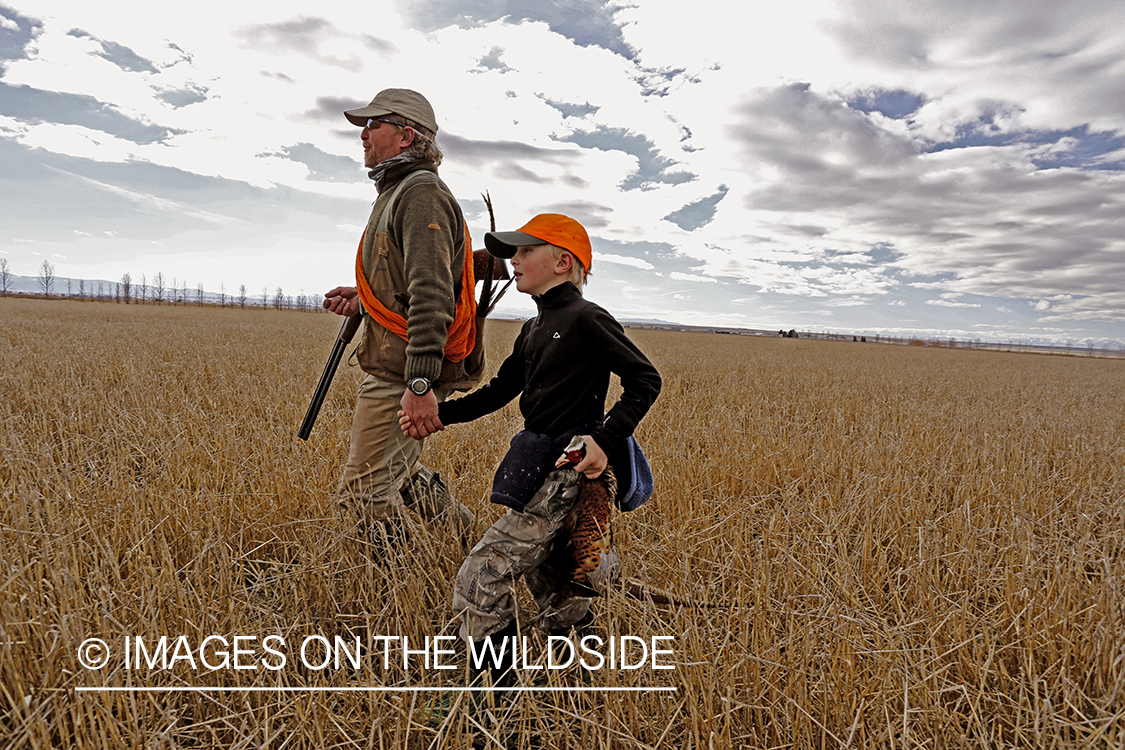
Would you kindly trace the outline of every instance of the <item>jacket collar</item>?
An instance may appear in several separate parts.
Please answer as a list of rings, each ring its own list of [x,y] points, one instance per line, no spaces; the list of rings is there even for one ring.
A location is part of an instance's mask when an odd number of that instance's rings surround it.
[[[577,287],[568,280],[548,290],[541,295],[532,297],[540,312],[547,309],[555,309],[563,307],[582,296]]]

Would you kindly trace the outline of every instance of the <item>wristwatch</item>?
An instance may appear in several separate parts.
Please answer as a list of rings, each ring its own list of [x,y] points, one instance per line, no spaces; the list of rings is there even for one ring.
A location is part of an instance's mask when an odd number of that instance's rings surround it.
[[[431,390],[432,384],[428,378],[422,377],[417,377],[408,381],[407,386],[411,392],[417,396],[423,396]]]

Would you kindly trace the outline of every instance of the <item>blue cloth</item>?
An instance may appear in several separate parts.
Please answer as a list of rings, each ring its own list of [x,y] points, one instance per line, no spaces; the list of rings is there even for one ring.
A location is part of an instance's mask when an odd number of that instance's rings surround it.
[[[591,424],[568,431],[556,438],[523,430],[511,439],[509,450],[499,465],[494,476],[490,501],[521,511],[539,489],[560,456],[575,435],[591,433]],[[614,470],[618,485],[615,501],[621,511],[633,511],[648,501],[654,492],[654,482],[651,469],[643,450],[632,435],[615,450],[608,450],[607,455]]]
[[[629,471],[628,481],[619,475],[619,480],[622,485],[619,489],[616,500],[618,508],[623,511],[633,511],[648,501],[652,496],[654,489],[654,482],[651,470],[646,457],[639,444],[633,436],[629,436],[626,442],[626,457],[622,463],[628,465]]]

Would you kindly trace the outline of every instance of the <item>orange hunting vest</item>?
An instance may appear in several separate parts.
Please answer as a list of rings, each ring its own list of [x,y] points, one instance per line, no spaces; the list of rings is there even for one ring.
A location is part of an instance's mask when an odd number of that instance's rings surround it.
[[[444,349],[445,358],[452,362],[461,362],[472,352],[476,338],[476,302],[474,298],[475,279],[470,234],[466,223],[464,259],[460,292],[455,304],[454,319],[447,330],[447,342]],[[365,309],[378,323],[404,341],[408,340],[406,318],[383,305],[374,295],[363,267],[363,247],[366,234],[366,229],[361,237],[357,252],[356,265],[357,288]],[[421,171],[411,173],[396,186],[381,215],[377,227],[377,233],[386,233],[392,209],[399,195],[415,175],[426,173]]]

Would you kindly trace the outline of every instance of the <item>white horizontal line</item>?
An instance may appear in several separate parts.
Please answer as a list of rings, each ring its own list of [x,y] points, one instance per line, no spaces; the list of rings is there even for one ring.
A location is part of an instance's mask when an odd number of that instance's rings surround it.
[[[143,686],[124,686],[82,687],[75,687],[76,692],[305,692],[315,693],[342,692],[676,692],[678,687],[503,687],[495,688],[443,687],[255,687],[191,687],[171,686],[165,687]]]

